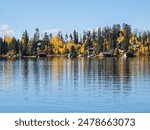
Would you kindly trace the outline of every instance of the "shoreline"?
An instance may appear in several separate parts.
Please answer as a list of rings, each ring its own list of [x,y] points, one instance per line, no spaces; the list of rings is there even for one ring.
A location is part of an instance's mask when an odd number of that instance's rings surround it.
[[[86,56],[84,55],[70,56],[66,54],[62,55],[57,54],[53,54],[53,55],[39,56],[34,55],[28,56],[19,56],[21,55],[17,56],[19,55],[10,56],[4,55],[0,55],[0,58],[3,59],[3,58],[6,59],[21,58],[46,58],[59,57],[74,58],[78,58],[82,57],[87,58],[106,58],[110,57],[111,58],[116,58],[114,57],[118,58],[122,58],[120,57],[124,58],[128,58],[143,57],[150,57],[150,55],[143,55],[135,56],[137,55],[129,56],[124,55],[120,56],[118,56],[110,55],[112,56],[108,55],[110,56],[98,55],[88,55]]]

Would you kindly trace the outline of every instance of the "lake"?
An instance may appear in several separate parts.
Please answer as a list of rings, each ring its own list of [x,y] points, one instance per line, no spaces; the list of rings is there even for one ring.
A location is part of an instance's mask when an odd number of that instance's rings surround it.
[[[74,59],[62,57],[54,57],[52,58],[46,58],[30,59],[32,58],[24,59],[0,59],[0,112],[43,112],[59,112],[76,112],[117,112],[150,112],[150,58],[146,57],[136,58],[125,58],[127,59],[119,58],[74,58]]]

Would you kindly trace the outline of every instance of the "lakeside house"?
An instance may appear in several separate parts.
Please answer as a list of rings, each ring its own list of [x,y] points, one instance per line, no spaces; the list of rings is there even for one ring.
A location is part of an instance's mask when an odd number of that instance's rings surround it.
[[[44,46],[44,44],[42,40],[39,40],[37,43],[36,48],[37,52],[36,53],[38,57],[46,57],[47,53],[46,52],[42,47]]]

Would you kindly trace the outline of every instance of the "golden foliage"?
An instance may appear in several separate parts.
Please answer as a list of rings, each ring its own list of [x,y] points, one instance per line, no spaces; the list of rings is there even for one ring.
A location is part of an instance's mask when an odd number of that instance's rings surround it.
[[[44,45],[44,51],[47,51],[48,50],[48,46],[46,45]]]
[[[73,42],[66,43],[64,44],[62,40],[59,36],[57,36],[53,37],[50,41],[50,42],[53,46],[52,50],[54,54],[65,54],[69,52],[71,52],[72,48],[73,47],[76,51],[77,53],[81,53],[80,52],[81,45],[80,44],[76,44]]]
[[[86,44],[85,43],[81,46],[80,50],[80,54],[81,52],[83,54],[86,50]]]
[[[143,55],[145,51],[145,47],[142,45],[141,44],[140,50]]]
[[[8,44],[10,44],[12,42],[12,38],[6,35],[4,38],[4,41]]]
[[[17,53],[13,50],[12,50],[7,53],[7,57],[11,57],[15,55]]]
[[[119,37],[117,38],[117,42],[119,42],[119,43],[123,41],[125,39],[123,31],[119,33]]]
[[[59,53],[61,54],[65,54],[66,52],[66,47],[64,46],[63,48],[59,48]]]
[[[140,45],[141,44],[138,40],[136,36],[133,34],[132,35],[129,41],[129,42],[131,45],[136,44]]]
[[[24,46],[26,44],[25,41],[24,37],[21,38],[21,42]]]
[[[24,38],[22,38],[21,41],[22,44],[26,43],[24,42]]]
[[[140,52],[140,54],[144,55],[148,55],[148,50],[149,52],[148,46],[146,47],[143,45],[141,45],[139,50]]]
[[[55,46],[60,47],[58,46],[63,46],[63,42],[61,38],[58,36],[53,37],[50,41],[50,43],[54,45]]]
[[[76,51],[77,49],[77,45],[75,43],[71,42],[66,44],[66,48],[70,53],[73,46],[75,49]]]
[[[53,47],[52,50],[54,54],[58,54],[59,52],[59,48],[57,47]]]

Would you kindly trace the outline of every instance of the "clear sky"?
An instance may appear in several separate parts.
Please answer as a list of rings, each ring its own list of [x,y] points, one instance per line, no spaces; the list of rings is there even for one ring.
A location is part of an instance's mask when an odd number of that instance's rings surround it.
[[[55,32],[58,30],[70,33],[75,29],[81,33],[85,30],[92,29],[98,27],[103,27],[107,25],[111,26],[117,23],[121,24],[124,23],[130,24],[133,28],[137,28],[140,30],[150,30],[150,0],[0,0],[0,37],[7,33],[8,34],[12,34],[19,38],[20,38],[24,30],[28,30],[30,38],[32,36],[37,26],[42,34],[45,31],[51,32]]]

